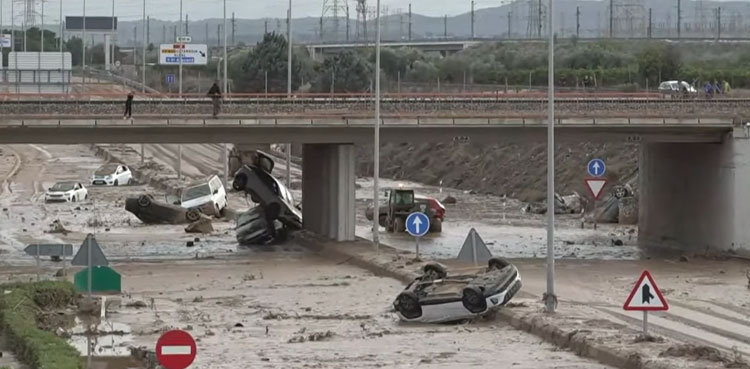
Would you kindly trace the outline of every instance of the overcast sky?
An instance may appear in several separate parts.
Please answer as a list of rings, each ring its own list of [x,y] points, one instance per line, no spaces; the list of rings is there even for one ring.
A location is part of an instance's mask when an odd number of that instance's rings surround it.
[[[263,18],[285,18],[288,0],[227,0],[227,12],[230,17],[233,10],[238,18],[254,19]],[[470,0],[411,0],[413,12],[431,16],[453,15],[470,11]],[[219,18],[223,13],[223,0],[183,0],[184,13],[188,14],[190,19]],[[153,18],[175,20],[179,18],[179,0],[146,0],[147,14]],[[142,18],[142,0],[115,0],[115,15],[124,20],[133,20]],[[324,0],[292,0],[294,17],[309,16],[320,17]],[[86,0],[86,15],[112,15],[112,0]],[[408,11],[408,0],[381,0],[381,6],[391,14]],[[58,23],[60,0],[45,1],[45,22]],[[83,0],[63,0],[63,15],[81,15],[83,7]],[[11,0],[1,0],[3,11],[2,23],[7,26],[10,22]],[[476,0],[476,9],[498,6],[509,0]],[[349,0],[351,17],[356,18],[355,5],[357,0]],[[22,1],[16,5],[17,22],[20,21]],[[375,6],[375,0],[368,0],[368,5]],[[326,0],[330,5],[335,0]],[[339,0],[340,4],[345,0]]]

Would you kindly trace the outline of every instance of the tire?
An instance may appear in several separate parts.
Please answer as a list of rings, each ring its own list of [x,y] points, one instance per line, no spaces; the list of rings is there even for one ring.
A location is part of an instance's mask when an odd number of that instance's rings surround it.
[[[394,230],[396,233],[400,233],[405,232],[406,228],[405,220],[401,217],[397,217],[394,221]]]
[[[382,227],[386,227],[387,217],[385,216],[380,216],[379,219],[379,225]]]
[[[199,220],[201,216],[201,214],[199,210],[195,209],[188,209],[186,213],[186,219],[191,222],[194,222]]]
[[[239,174],[237,175],[236,175],[232,183],[232,188],[236,191],[244,191],[247,183],[247,176],[243,174]]]
[[[117,180],[115,180],[113,184],[113,186],[119,186],[119,181]]]
[[[88,193],[84,196],[84,200],[87,200],[88,198]]]
[[[442,221],[440,220],[441,219],[435,218],[430,222],[430,232],[435,233],[441,233],[442,231]]]
[[[503,258],[496,257],[492,257],[488,262],[488,269],[491,270],[495,269],[500,270],[512,264]]]
[[[145,208],[150,206],[152,202],[150,197],[146,195],[141,195],[138,199],[138,205],[141,207]]]
[[[130,177],[127,182],[127,183],[125,184],[129,186],[133,184],[133,179],[134,178]]]
[[[441,279],[445,278],[447,275],[447,271],[445,267],[435,262],[426,264],[423,268],[424,275],[429,275],[432,280]]]
[[[404,291],[398,295],[394,304],[394,308],[404,317],[408,319],[414,319],[419,318],[422,314],[422,309],[419,303],[419,298],[414,292],[410,291]]]
[[[472,313],[477,314],[484,312],[487,308],[486,298],[485,300],[484,294],[480,288],[476,286],[469,286],[464,288],[462,294],[462,303],[465,308]]]

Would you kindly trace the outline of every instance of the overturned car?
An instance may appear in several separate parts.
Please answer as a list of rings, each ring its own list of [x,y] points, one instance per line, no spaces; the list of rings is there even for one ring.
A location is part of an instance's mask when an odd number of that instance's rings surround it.
[[[125,209],[129,212],[135,215],[138,219],[147,224],[182,224],[191,223],[197,221],[202,217],[201,212],[197,209],[188,209],[175,205],[155,200],[153,196],[146,194],[137,197],[127,198],[125,202]]]
[[[508,303],[520,289],[522,284],[518,269],[512,264],[503,258],[493,258],[488,261],[488,268],[474,274],[458,275],[449,275],[445,267],[436,263],[431,263],[424,266],[422,275],[409,284],[396,298],[393,305],[401,320],[411,322],[437,323],[457,321],[471,318],[483,315]]]
[[[247,164],[241,167],[235,174],[232,186],[234,190],[244,192],[250,195],[252,201],[259,205],[237,216],[236,236],[239,243],[243,245],[264,244],[283,241],[289,230],[298,230],[302,228],[302,213],[295,205],[293,196],[286,186],[271,174],[274,166],[274,160],[267,154],[257,150],[256,158],[253,164]]]

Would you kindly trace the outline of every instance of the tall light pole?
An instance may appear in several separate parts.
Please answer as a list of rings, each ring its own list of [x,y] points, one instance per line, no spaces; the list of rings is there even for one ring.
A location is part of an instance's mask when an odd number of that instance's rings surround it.
[[[228,61],[227,54],[227,21],[226,0],[224,0],[223,3],[223,19],[224,17],[223,24],[223,37],[224,35],[223,42],[223,53],[224,57],[223,64],[223,90],[225,94],[228,93],[227,66],[227,59]]]
[[[174,40],[180,47],[180,50],[178,51],[179,67],[179,72],[178,70],[179,78],[179,97],[182,97],[183,70],[182,65],[183,52],[182,43],[179,43]],[[184,1],[180,0],[180,19],[178,24],[178,28],[180,33],[181,38],[183,32],[182,28],[183,12],[183,2]]]
[[[379,209],[379,156],[380,134],[380,68],[381,28],[381,21],[380,0],[376,1],[376,56],[375,87],[375,111],[374,138],[373,195],[373,209]],[[379,249],[379,217],[374,215],[372,229],[373,239],[376,249]]]
[[[112,17],[111,24],[112,28],[110,38],[111,48],[110,46],[111,52],[110,61],[111,65],[109,66],[110,70],[115,63],[114,58],[115,60],[115,49],[114,40],[111,39],[116,36],[115,28],[115,24],[114,20],[115,16],[115,0],[112,0]],[[110,50],[107,50],[108,53],[110,53]]]
[[[287,97],[292,98],[292,44],[293,40],[292,33],[292,0],[289,0],[287,32],[288,48],[288,52],[287,83]],[[285,147],[286,155],[286,172],[287,186],[291,186],[291,143],[287,143]]]
[[[146,93],[146,51],[147,47],[146,26],[146,0],[143,0],[143,15],[142,13],[143,19],[142,18],[143,26],[143,41],[142,62],[142,93]]]
[[[548,17],[549,22],[548,67],[548,136],[547,149],[548,153],[547,162],[547,215],[548,219],[547,226],[547,290],[544,297],[547,312],[554,313],[557,305],[557,298],[555,294],[555,269],[554,246],[554,220],[555,200],[554,196],[555,166],[554,121],[554,105],[555,101],[554,92],[554,23],[553,0],[549,0]]]
[[[83,27],[82,34],[82,69],[83,73],[82,80],[82,92],[86,91],[85,90],[86,82],[86,76],[85,72],[86,66],[86,0],[83,0],[83,15],[82,24],[83,22],[82,29]]]

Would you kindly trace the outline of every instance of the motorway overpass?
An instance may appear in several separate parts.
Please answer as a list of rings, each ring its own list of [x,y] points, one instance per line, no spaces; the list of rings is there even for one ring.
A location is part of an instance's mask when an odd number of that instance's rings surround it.
[[[695,251],[732,249],[750,255],[750,228],[743,223],[750,217],[750,198],[745,194],[750,185],[750,141],[740,123],[746,121],[745,102],[736,100],[676,102],[653,100],[563,100],[557,104],[562,114],[556,123],[561,146],[584,141],[640,142],[640,193],[639,242],[646,247],[673,247]],[[355,144],[372,142],[374,122],[369,109],[371,101],[322,101],[233,102],[227,115],[215,120],[203,112],[211,107],[207,102],[167,101],[140,102],[135,111],[142,111],[133,121],[118,118],[121,102],[96,102],[12,103],[0,104],[0,143],[207,143],[299,143],[303,145],[303,190],[305,201],[303,209],[307,228],[336,240],[354,239]],[[543,142],[547,126],[543,116],[545,103],[534,99],[509,101],[392,101],[383,105],[382,141],[419,143],[457,140],[468,144],[537,141]]]

